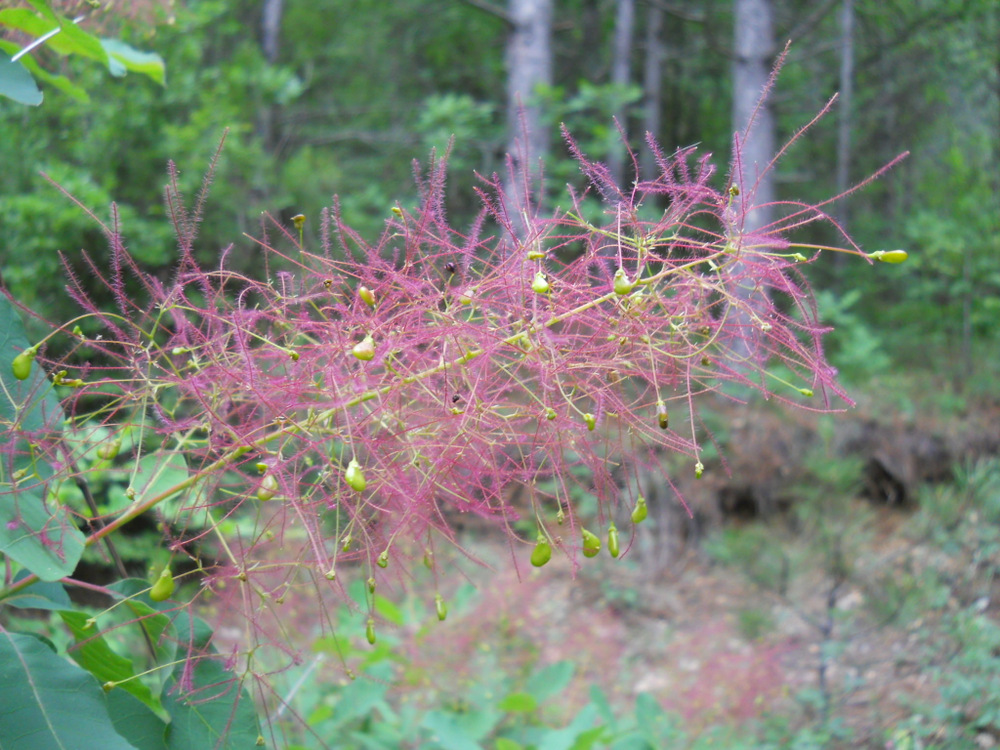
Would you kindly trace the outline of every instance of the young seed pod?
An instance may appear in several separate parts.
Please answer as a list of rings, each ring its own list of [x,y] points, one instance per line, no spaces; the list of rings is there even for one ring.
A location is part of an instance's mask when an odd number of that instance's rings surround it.
[[[898,264],[905,262],[908,258],[908,254],[905,250],[899,249],[886,251],[882,250],[869,253],[869,257],[875,260],[887,263]]]
[[[256,493],[258,500],[265,502],[274,498],[278,491],[279,485],[275,476],[271,474],[267,474],[262,479]]]
[[[366,628],[366,638],[370,645],[374,645],[376,641],[375,623],[373,618],[368,618]]]
[[[593,431],[596,426],[596,419],[594,415],[590,413],[583,414],[583,419],[587,426],[588,431]]]
[[[364,285],[360,285],[357,291],[358,297],[371,307],[374,307],[375,303],[375,297],[373,291]]]
[[[373,359],[375,355],[375,345],[373,337],[369,334],[361,341],[354,345],[352,352],[355,357],[362,361],[369,361]]]
[[[164,568],[157,580],[152,587],[149,593],[150,599],[155,602],[161,602],[166,600],[174,593],[175,587],[175,582],[169,567]]]
[[[367,586],[370,594],[374,594],[376,587],[376,580],[372,577],[367,578]]]
[[[697,479],[701,478],[704,470],[704,466],[700,460],[695,464],[695,475]]]
[[[614,276],[613,285],[614,292],[620,296],[627,295],[635,288],[636,284],[628,278],[627,274],[623,268],[618,268]]]
[[[379,555],[376,561],[377,565],[382,568],[386,568],[388,564],[388,548]]]
[[[30,375],[32,362],[37,355],[37,348],[32,347],[24,350],[15,357],[12,362],[12,372],[15,378],[22,381],[27,379]]]
[[[545,274],[539,271],[535,275],[531,285],[533,291],[539,294],[546,294],[551,290],[551,286],[547,280]]]
[[[440,594],[435,594],[435,607],[437,616],[439,621],[444,621],[446,618],[448,609],[446,604]]]
[[[467,288],[458,293],[456,298],[459,303],[466,306],[472,303],[475,292],[473,288]]]
[[[530,560],[531,564],[536,567],[541,567],[550,561],[552,554],[551,546],[547,540],[543,535],[539,534],[535,547],[531,555]]]
[[[306,221],[306,216],[303,214],[298,214],[293,216],[291,220],[296,229],[301,232],[304,225]]]
[[[583,545],[583,553],[585,557],[590,558],[594,557],[599,553],[601,546],[601,540],[594,534],[586,529],[582,529]]]
[[[428,570],[432,570],[434,565],[433,553],[428,547],[424,552],[423,561],[424,565]]]
[[[357,492],[363,492],[366,487],[366,479],[360,464],[356,459],[351,459],[345,472],[344,477],[348,485]]]
[[[638,524],[645,520],[648,515],[648,510],[646,500],[643,495],[639,495],[636,500],[636,504],[631,514],[632,523]]]
[[[609,527],[608,532],[608,550],[613,558],[617,558],[620,552],[618,531],[614,523],[612,522]]]
[[[99,446],[96,451],[96,455],[103,460],[112,460],[117,456],[120,450],[122,443],[121,438],[117,438]]]
[[[669,425],[669,415],[665,403],[661,400],[657,400],[657,418],[660,429],[668,429]]]

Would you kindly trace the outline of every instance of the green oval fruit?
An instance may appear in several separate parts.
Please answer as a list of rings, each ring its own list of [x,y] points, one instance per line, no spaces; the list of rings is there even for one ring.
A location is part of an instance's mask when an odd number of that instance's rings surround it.
[[[897,249],[896,250],[880,251],[875,251],[869,255],[872,259],[887,263],[898,264],[905,262],[908,258],[908,254],[905,250]]]
[[[374,594],[376,587],[376,582],[374,578],[370,577],[367,581],[367,586],[370,594]]]
[[[636,504],[632,512],[631,517],[632,521],[636,524],[640,523],[646,519],[648,515],[648,510],[645,498],[641,495],[639,495],[636,500]]]
[[[608,550],[613,558],[617,558],[620,552],[619,545],[619,538],[617,529],[614,523],[611,523],[608,532]]]
[[[530,559],[531,564],[536,567],[541,567],[550,561],[552,554],[551,546],[544,536],[539,535],[538,539]]]
[[[364,285],[360,285],[357,291],[358,297],[371,307],[374,307],[375,303],[375,299],[373,291]]]
[[[372,335],[367,335],[363,340],[354,345],[352,352],[355,357],[362,361],[369,361],[373,359],[375,355],[375,344]]]
[[[174,593],[175,587],[175,582],[169,567],[164,568],[157,580],[152,587],[149,593],[150,599],[156,602],[161,602],[166,600]]]
[[[37,354],[37,350],[33,347],[20,352],[12,361],[12,372],[15,378],[19,380],[25,380],[30,376],[31,366]]]
[[[630,293],[636,286],[635,282],[631,281],[623,268],[619,268],[614,275],[613,288],[616,294],[623,296]]]
[[[593,431],[596,426],[596,419],[594,415],[590,413],[583,414],[583,419],[587,426],[588,431]]]
[[[591,558],[595,556],[599,553],[601,546],[601,540],[594,534],[586,529],[582,529],[583,543],[583,553],[585,557]]]
[[[539,271],[535,275],[531,285],[533,291],[539,294],[545,294],[550,291],[551,287],[546,278],[545,274]]]
[[[357,492],[361,492],[365,490],[366,486],[366,479],[360,464],[356,459],[352,459],[349,463],[344,475],[345,480],[349,486]]]
[[[439,621],[444,621],[447,616],[447,606],[440,594],[435,594],[435,607],[437,616]]]
[[[272,499],[277,494],[279,487],[277,479],[271,474],[267,474],[262,479],[256,493],[258,500],[265,502]]]
[[[386,568],[388,564],[388,548],[379,555],[376,562],[378,566],[382,568]]]
[[[368,618],[366,629],[366,638],[370,645],[374,645],[376,641],[375,627],[375,623],[373,618]]]
[[[110,460],[115,458],[118,454],[120,450],[122,442],[121,439],[116,439],[99,446],[96,451],[98,458],[105,460]]]

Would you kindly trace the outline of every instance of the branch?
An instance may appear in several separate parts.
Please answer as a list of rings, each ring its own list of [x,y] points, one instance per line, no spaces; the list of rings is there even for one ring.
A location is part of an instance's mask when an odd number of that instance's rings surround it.
[[[502,20],[510,26],[514,25],[513,19],[504,9],[487,0],[461,0],[474,7],[484,11]]]

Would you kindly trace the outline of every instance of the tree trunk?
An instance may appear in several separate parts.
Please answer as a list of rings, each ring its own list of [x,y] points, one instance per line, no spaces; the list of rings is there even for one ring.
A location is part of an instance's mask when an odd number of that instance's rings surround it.
[[[767,101],[761,102],[771,70],[771,59],[774,52],[773,12],[770,0],[735,0],[735,57],[733,65],[733,127],[741,136],[739,172],[733,176],[740,182],[741,199],[749,209],[744,218],[743,231],[754,231],[770,223],[773,213],[771,206],[775,196],[773,174],[763,172],[775,154],[775,124],[773,114]]]
[[[261,47],[266,60],[272,65],[277,62],[279,51],[280,33],[283,8],[283,0],[264,0],[261,19]],[[264,103],[259,106],[256,119],[256,133],[261,139],[268,151],[273,151],[276,140],[274,130],[275,111],[272,105]]]
[[[261,34],[261,45],[264,54],[269,63],[273,64],[277,61],[279,49],[281,19],[283,11],[283,0],[264,0],[262,13]]]
[[[854,13],[853,0],[843,0],[841,12],[841,48],[839,98],[839,114],[836,165],[836,189],[839,195],[845,192],[850,188],[850,174],[851,148],[850,139],[852,124],[854,62],[853,39]],[[849,209],[847,199],[843,199],[837,203],[837,219],[844,230],[848,232]],[[838,253],[838,260],[846,260],[846,255]]]
[[[660,138],[662,98],[662,63],[664,56],[663,43],[661,37],[663,10],[659,4],[651,4],[648,8],[646,35],[646,42],[643,86],[645,106],[644,111],[644,131],[656,138]],[[652,180],[656,178],[659,170],[652,152],[645,147],[642,151],[642,175],[645,180]]]
[[[630,68],[635,12],[635,0],[617,0],[613,56],[611,70],[611,83],[619,89],[623,90],[630,84]],[[617,141],[612,147],[609,156],[609,170],[614,180],[621,188],[624,184],[625,158],[626,144]],[[614,115],[623,131],[626,131],[626,114],[623,107],[619,107]]]
[[[734,199],[736,222],[734,233],[744,235],[761,229],[771,223],[774,213],[772,204],[775,198],[773,174],[767,167],[775,154],[775,121],[767,101],[762,101],[771,71],[771,58],[774,51],[772,11],[771,0],[735,0],[734,11],[735,35],[733,71],[733,126],[737,135],[738,147],[734,155],[733,181],[740,191]],[[730,344],[737,357],[752,361],[759,353],[758,332],[755,320],[766,301],[767,289],[761,286],[758,280],[746,278],[742,260],[731,265],[732,274],[743,279],[732,292],[740,299],[740,305],[733,311],[741,336]]]
[[[514,173],[506,177],[504,186],[507,196],[507,206],[515,233],[522,237],[526,229],[524,213],[528,208],[532,186],[538,178],[538,163],[548,150],[549,134],[542,121],[542,110],[537,100],[536,91],[540,85],[552,85],[552,48],[551,44],[552,0],[510,0],[508,13],[511,29],[507,47],[508,91],[508,152],[513,161]]]

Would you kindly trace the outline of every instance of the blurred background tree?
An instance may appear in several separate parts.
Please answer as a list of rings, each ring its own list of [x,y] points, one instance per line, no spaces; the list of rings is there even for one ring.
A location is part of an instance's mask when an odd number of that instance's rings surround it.
[[[0,190],[0,256],[4,278],[23,300],[57,318],[70,314],[56,255],[61,251],[78,271],[82,249],[102,258],[105,243],[90,221],[39,176],[43,171],[105,217],[114,200],[133,250],[148,266],[170,270],[174,244],[161,202],[167,161],[179,166],[181,187],[192,194],[225,128],[229,133],[198,245],[206,262],[235,242],[237,262],[250,270],[261,260],[250,236],[259,236],[265,210],[283,223],[301,212],[314,239],[320,210],[337,193],[346,222],[371,235],[380,228],[390,206],[414,198],[411,161],[445,149],[453,135],[449,210],[459,226],[477,211],[474,173],[504,172],[504,155],[512,148],[518,100],[530,122],[529,161],[547,150],[545,194],[558,203],[564,182],[580,180],[558,140],[557,123],[565,122],[591,158],[606,159],[630,182],[613,114],[638,150],[649,127],[666,150],[699,142],[703,150],[727,154],[734,131],[760,83],[735,84],[745,52],[733,31],[741,12],[758,21],[766,8],[773,16],[773,40],[792,40],[790,57],[768,106],[780,144],[837,90],[848,90],[839,111],[788,153],[774,174],[775,197],[817,200],[865,176],[904,149],[913,155],[883,181],[832,209],[866,250],[906,246],[914,261],[889,288],[856,264],[820,263],[813,273],[819,288],[835,294],[862,292],[851,313],[877,346],[906,361],[926,358],[926,344],[933,340],[943,371],[959,361],[964,380],[975,379],[977,350],[998,350],[994,319],[1000,293],[998,179],[998,28],[996,4],[988,0],[946,0],[940,3],[796,0],[702,2],[543,0],[435,2],[404,0],[385,5],[329,0],[306,3],[293,0],[150,0],[87,16],[93,30],[160,53],[167,62],[167,88],[134,77],[122,82],[73,59],[52,58],[91,94],[86,104],[52,89],[48,106],[37,109],[0,102],[0,158],[7,169]],[[767,64],[778,50],[765,39],[751,56]],[[513,53],[519,34],[532,34],[525,60]],[[67,0],[56,5],[69,16],[81,3]]]

